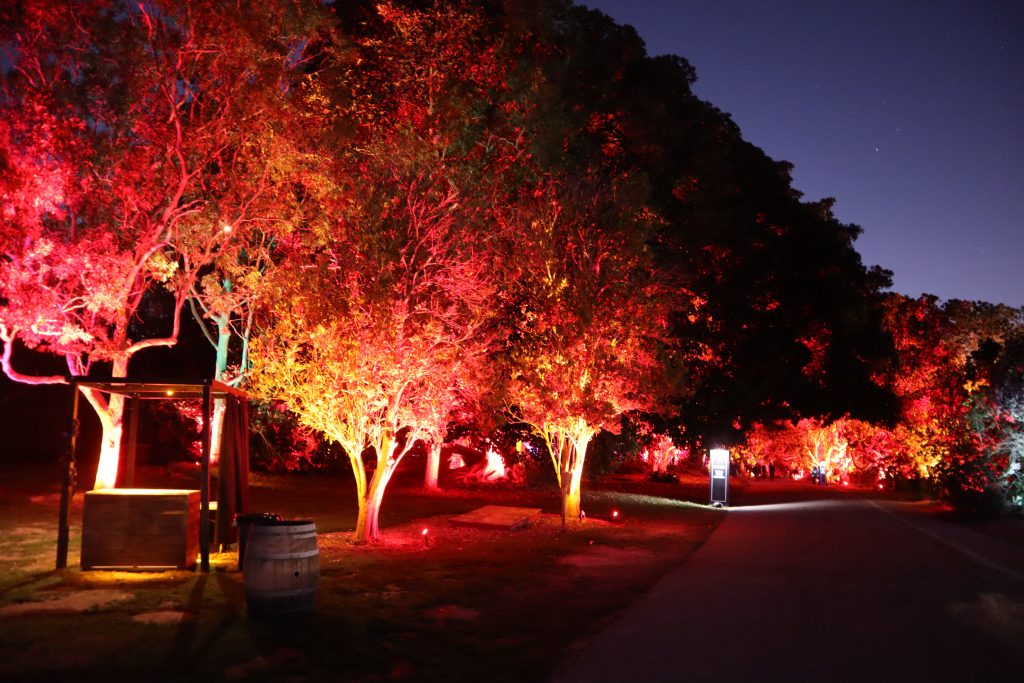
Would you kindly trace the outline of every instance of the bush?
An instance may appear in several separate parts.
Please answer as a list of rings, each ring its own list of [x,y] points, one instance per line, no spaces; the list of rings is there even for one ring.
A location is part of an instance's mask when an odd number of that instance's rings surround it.
[[[998,473],[994,471],[994,463],[985,454],[976,452],[966,454],[961,452],[945,459],[939,465],[939,477],[943,498],[959,512],[972,516],[987,518],[992,518],[1006,515],[1009,510],[1006,492],[999,482]]]

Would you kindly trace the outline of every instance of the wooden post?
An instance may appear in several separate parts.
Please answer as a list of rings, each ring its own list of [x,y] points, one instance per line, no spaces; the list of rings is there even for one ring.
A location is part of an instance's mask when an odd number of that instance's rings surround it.
[[[209,382],[204,382],[203,388],[202,427],[201,433],[202,449],[200,484],[201,500],[199,538],[200,542],[201,571],[210,572],[210,537],[209,519],[210,515],[210,448],[211,388]]]
[[[127,450],[125,454],[125,458],[124,481],[123,486],[126,488],[133,488],[135,484],[134,478],[135,474],[139,414],[141,406],[141,399],[136,395],[132,395],[128,401],[130,408],[129,426],[127,438]]]
[[[56,570],[67,568],[67,560],[69,545],[69,517],[71,500],[73,496],[76,476],[76,444],[79,431],[78,412],[78,387],[75,382],[71,382],[72,398],[72,413],[67,451],[62,459],[63,467],[59,513]]]

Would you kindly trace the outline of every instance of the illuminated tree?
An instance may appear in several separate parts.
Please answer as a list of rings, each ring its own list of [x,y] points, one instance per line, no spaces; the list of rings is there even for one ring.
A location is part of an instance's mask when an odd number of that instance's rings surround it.
[[[354,538],[360,542],[379,537],[378,514],[388,482],[416,439],[435,440],[437,424],[446,422],[449,405],[458,398],[459,376],[481,354],[475,336],[486,315],[487,283],[484,259],[462,244],[456,232],[455,193],[436,194],[424,187],[399,185],[375,190],[368,186],[365,201],[336,231],[316,236],[321,242],[315,257],[296,255],[269,275],[275,297],[252,349],[252,388],[268,399],[283,400],[303,424],[317,430],[346,450],[356,479],[359,516]],[[376,462],[372,469],[365,460],[371,450]],[[387,204],[384,215],[373,212]]]
[[[4,153],[17,180],[5,198],[2,327],[5,373],[21,382],[54,382],[63,378],[24,376],[12,367],[13,349],[18,344],[64,356],[71,374],[86,374],[96,362],[110,365],[113,376],[125,377],[131,356],[149,347],[174,344],[186,285],[176,262],[167,255],[184,219],[196,209],[187,194],[190,179],[181,132],[180,98],[166,78],[147,82],[153,63],[142,56],[151,43],[141,25],[148,15],[139,11],[115,18],[97,2],[57,7],[47,3],[28,3],[4,25],[12,30],[10,89],[3,94],[4,118],[9,124]],[[100,416],[104,434],[96,486],[113,486],[120,442],[123,399],[86,390],[85,395]],[[132,326],[153,286],[166,286],[172,295],[172,312],[164,336],[134,340]],[[125,65],[139,59],[137,73]],[[115,41],[117,30],[126,34]]]
[[[519,56],[502,44],[508,38],[472,3],[425,3],[414,9],[390,2],[379,2],[370,16],[358,14],[351,21],[361,60],[350,110],[354,118],[374,127],[376,140],[386,140],[385,147],[368,148],[375,157],[403,158],[405,166],[447,176],[456,187],[463,243],[488,254],[491,262],[503,211],[520,189],[517,177],[529,158],[524,145],[524,130],[516,122],[522,108],[508,84],[513,67],[507,60]],[[478,421],[490,403],[490,365],[477,361],[458,374],[458,391],[445,410],[438,410],[432,426],[423,425],[427,458],[424,481],[427,488],[437,488],[441,446],[453,417]]]
[[[846,420],[839,420],[825,423],[820,420],[805,418],[795,422],[781,422],[770,426],[758,425],[750,431],[745,445],[738,452],[751,464],[763,465],[772,462],[778,463],[790,471],[807,473],[824,464],[826,477],[831,481],[838,480],[849,474],[853,464],[845,432]]]
[[[971,356],[966,369],[965,431],[950,456],[936,468],[945,493],[951,502],[960,509],[983,514],[1003,514],[1007,505],[1019,508],[1024,502],[1024,483],[1021,476],[1024,439],[1021,419],[1024,402],[1024,323],[1024,309],[1016,315],[1016,328],[1006,333],[1000,341],[986,339]]]
[[[284,263],[266,278],[271,296],[260,332],[252,347],[253,388],[266,397],[283,400],[303,424],[317,430],[346,451],[356,479],[359,510],[355,539],[362,542],[379,537],[378,517],[385,490],[399,463],[418,440],[433,450],[443,438],[453,408],[466,400],[466,393],[482,385],[475,379],[483,371],[488,335],[483,333],[492,315],[494,251],[488,248],[490,219],[498,203],[487,191],[502,144],[491,145],[495,128],[482,126],[480,103],[495,82],[485,54],[468,70],[463,57],[475,44],[478,19],[456,8],[414,12],[381,2],[373,15],[363,16],[354,39],[358,55],[345,65],[345,80],[336,85],[338,119],[352,131],[333,152],[333,193],[322,201],[324,219],[304,228]]]
[[[145,349],[176,344],[182,307],[211,249],[192,249],[203,242],[212,248],[222,237],[222,226],[259,195],[258,184],[235,185],[243,156],[256,168],[268,132],[263,117],[268,98],[285,95],[282,86],[293,66],[299,38],[282,27],[298,8],[286,0],[248,12],[210,0],[186,0],[140,3],[96,1],[57,5],[37,0],[5,9],[3,44],[11,48],[1,108],[8,128],[2,140],[4,163],[17,179],[4,185],[2,304],[0,319],[6,374],[21,382],[56,382],[60,377],[27,377],[12,367],[13,351],[18,344],[64,357],[72,374],[87,374],[97,365],[108,366],[113,377],[126,377],[130,360]],[[96,487],[114,485],[122,428],[123,398],[82,390],[102,421],[103,433]]]
[[[645,214],[621,213],[635,206],[626,191],[617,196],[614,189],[581,185],[571,192],[554,183],[546,188],[548,203],[539,202],[524,208],[515,254],[519,268],[509,286],[513,329],[506,354],[507,400],[514,413],[544,440],[563,494],[566,516],[579,516],[581,483],[588,443],[599,430],[617,431],[623,412],[655,409],[664,391],[662,361],[666,361],[664,296],[658,281],[653,275],[645,246]]]
[[[659,435],[652,439],[645,451],[647,453],[648,465],[652,474],[664,474],[671,465],[675,464],[679,457],[684,453],[675,445],[670,437],[663,435]]]
[[[843,427],[843,431],[848,443],[848,450],[854,470],[861,475],[863,483],[874,483],[881,479],[908,475],[908,464],[903,455],[903,450],[894,429],[889,425],[845,418]],[[872,480],[865,479],[863,475],[868,475]]]
[[[217,201],[209,206],[207,220],[220,228],[213,233],[195,232],[179,248],[189,260],[205,264],[192,283],[188,304],[204,335],[215,351],[213,378],[236,387],[244,384],[248,367],[248,348],[264,276],[287,249],[286,245],[298,227],[319,219],[319,199],[335,190],[317,146],[326,143],[319,128],[331,120],[330,104],[322,95],[324,81],[332,77],[333,62],[321,54],[329,48],[317,34],[329,32],[314,12],[289,28],[312,38],[303,41],[301,50],[294,48],[277,80],[265,83],[263,89],[249,94],[250,116],[259,115],[260,135],[238,137],[220,157],[213,173],[207,174],[206,183],[217,188]],[[216,400],[211,425],[211,462],[217,462],[224,414],[224,400]]]
[[[998,474],[1001,485],[1005,491],[1008,502],[1019,509],[1024,507],[1024,326],[1018,326],[1003,344],[990,372],[991,396],[998,418],[997,448],[1006,455],[1006,466]]]
[[[1012,326],[1015,312],[1007,307],[977,302],[951,301],[941,305],[934,296],[923,296],[915,300],[892,293],[886,300],[886,326],[893,338],[898,353],[887,375],[887,381],[901,402],[900,418],[894,428],[895,439],[901,448],[905,471],[921,478],[932,478],[939,464],[953,462],[964,448],[970,448],[965,438],[968,428],[968,368],[971,357],[986,339],[1001,342]]]
[[[1022,327],[1021,310],[983,302],[949,301],[941,304],[933,295],[913,299],[893,294],[886,300],[886,326],[893,337],[898,353],[885,378],[901,401],[900,418],[892,430],[897,471],[940,483],[953,504],[976,511],[988,504],[990,489],[998,488],[1000,479],[1009,480],[1009,451],[1001,446],[1005,412],[990,382],[991,348],[1000,348]]]

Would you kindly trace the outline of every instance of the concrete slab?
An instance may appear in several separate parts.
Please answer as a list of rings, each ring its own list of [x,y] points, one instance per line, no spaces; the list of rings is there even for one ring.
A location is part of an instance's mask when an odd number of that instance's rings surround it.
[[[528,527],[531,521],[540,516],[541,508],[527,508],[491,505],[482,507],[467,513],[451,518],[448,523],[457,526],[493,529],[515,530]]]

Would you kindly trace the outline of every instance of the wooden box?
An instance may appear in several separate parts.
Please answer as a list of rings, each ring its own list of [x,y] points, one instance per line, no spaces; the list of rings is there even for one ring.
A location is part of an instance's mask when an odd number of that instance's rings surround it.
[[[199,548],[200,494],[199,490],[154,489],[105,489],[86,492],[84,501],[81,558],[82,569],[145,569],[190,568],[195,565]]]

